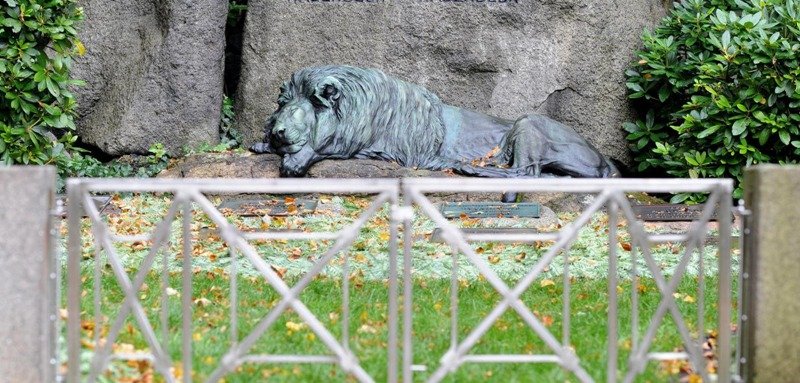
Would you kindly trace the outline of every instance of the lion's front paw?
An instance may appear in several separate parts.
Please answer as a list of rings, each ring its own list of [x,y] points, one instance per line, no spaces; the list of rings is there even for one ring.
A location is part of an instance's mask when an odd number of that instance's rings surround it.
[[[249,150],[254,153],[259,154],[263,154],[272,153],[272,149],[268,143],[259,142],[251,146]]]

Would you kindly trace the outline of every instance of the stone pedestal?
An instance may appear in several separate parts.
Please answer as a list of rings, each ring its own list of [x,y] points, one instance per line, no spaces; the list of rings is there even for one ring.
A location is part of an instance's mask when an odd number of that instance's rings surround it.
[[[51,233],[54,218],[51,214],[54,204],[55,182],[55,169],[51,167],[0,167],[0,382],[55,382],[55,366],[56,264],[53,255],[53,237]]]

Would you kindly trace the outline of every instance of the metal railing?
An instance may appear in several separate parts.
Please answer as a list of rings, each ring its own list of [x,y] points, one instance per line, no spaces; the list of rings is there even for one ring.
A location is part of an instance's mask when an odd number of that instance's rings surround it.
[[[632,382],[650,360],[688,359],[696,373],[706,381],[711,381],[702,356],[702,335],[693,338],[677,306],[674,294],[696,249],[702,249],[707,233],[707,225],[714,214],[719,218],[718,245],[719,273],[718,302],[731,302],[731,219],[731,197],[732,183],[726,180],[580,179],[544,179],[534,180],[475,179],[446,181],[427,179],[405,179],[402,192],[405,206],[416,205],[444,231],[443,236],[454,250],[453,257],[462,252],[503,298],[497,305],[462,341],[457,336],[458,302],[456,289],[457,269],[453,267],[451,297],[451,347],[441,359],[441,364],[427,381],[438,382],[465,363],[556,363],[572,373],[582,382],[594,381],[580,364],[579,356],[570,346],[570,299],[569,262],[564,262],[563,315],[562,338],[560,342],[519,298],[562,250],[566,250],[593,214],[605,208],[608,214],[609,245],[608,292],[608,362],[606,376],[608,382],[618,382],[618,276],[617,271],[618,251],[617,224],[621,218],[626,220],[634,246],[639,249],[649,271],[654,278],[662,299],[643,336],[639,337],[639,319],[638,304],[632,304],[632,353],[622,377],[624,382]],[[443,217],[439,211],[426,197],[426,193],[449,192],[504,192],[509,190],[531,193],[587,193],[595,195],[594,200],[576,219],[557,233],[505,234],[492,233],[492,241],[518,243],[554,240],[554,244],[515,286],[509,286],[493,271],[488,262],[473,249],[470,242],[487,242],[487,236],[467,235]],[[685,234],[649,234],[636,217],[627,196],[629,192],[666,193],[686,192],[708,193],[708,199],[700,217]],[[550,349],[553,354],[473,355],[468,353],[486,333],[494,322],[508,309],[515,310]],[[731,339],[731,305],[719,303],[718,319],[717,358],[718,362],[717,379],[722,382],[731,381]],[[411,313],[410,252],[412,239],[406,235],[404,257],[404,317],[403,344],[409,347],[404,350],[403,378],[410,383],[413,368],[411,344]],[[680,242],[686,245],[678,267],[669,281],[651,256],[652,245],[667,242]],[[660,325],[668,312],[676,323],[685,352],[651,352],[652,344]],[[703,257],[699,256],[699,290],[697,328],[704,329],[704,304]],[[639,277],[633,248],[631,276],[634,280]],[[633,301],[638,302],[638,290],[632,288]],[[411,230],[408,219],[404,231]]]
[[[68,181],[68,200],[83,203],[68,203],[68,284],[67,305],[68,313],[81,313],[81,212],[86,211],[95,243],[94,316],[100,316],[99,260],[103,254],[125,297],[103,343],[95,331],[95,350],[87,376],[80,373],[81,316],[69,314],[67,326],[68,356],[67,382],[95,381],[112,359],[111,346],[119,335],[127,317],[132,315],[152,354],[147,356],[166,381],[174,383],[174,363],[163,346],[168,334],[157,335],[137,295],[162,248],[166,246],[173,221],[180,221],[182,243],[181,362],[184,382],[191,382],[192,360],[192,258],[191,225],[195,208],[210,218],[230,250],[234,267],[239,258],[250,263],[281,298],[244,338],[238,334],[236,272],[231,275],[231,346],[207,380],[214,383],[243,363],[333,363],[360,382],[372,382],[375,378],[365,371],[350,348],[349,278],[342,277],[342,324],[340,340],[306,307],[299,295],[337,255],[350,246],[365,223],[382,208],[389,207],[387,381],[413,382],[415,372],[423,367],[414,364],[412,252],[416,241],[411,225],[422,216],[433,221],[452,250],[450,347],[426,381],[437,383],[466,363],[556,363],[583,382],[595,381],[581,362],[582,350],[573,350],[571,343],[569,262],[564,262],[562,337],[558,339],[520,298],[559,254],[566,254],[579,232],[598,211],[608,213],[608,320],[606,382],[632,382],[651,360],[687,359],[704,381],[713,381],[706,370],[702,348],[703,334],[692,334],[673,296],[697,250],[702,253],[712,217],[731,217],[731,180],[605,179],[443,179],[355,180],[289,179],[257,180],[120,180],[73,179]],[[595,195],[593,199],[574,221],[554,233],[466,233],[450,221],[445,219],[428,196],[432,193],[468,193],[503,192],[511,190],[526,193],[578,193]],[[207,196],[232,193],[288,194],[308,193],[373,195],[371,203],[354,222],[337,232],[242,232],[232,225]],[[624,220],[633,244],[630,278],[636,280],[645,272],[653,277],[661,299],[648,327],[639,329],[638,289],[632,288],[631,352],[626,367],[618,366],[619,346],[618,248],[617,227]],[[167,213],[151,234],[129,236],[113,234],[90,199],[92,194],[113,192],[169,193],[174,197]],[[685,192],[708,193],[709,198],[700,217],[685,234],[650,234],[634,214],[628,192],[666,193]],[[715,379],[722,382],[735,381],[731,360],[731,303],[731,220],[719,219],[717,232],[718,254],[717,373]],[[250,241],[278,239],[305,240],[330,239],[335,243],[319,257],[295,285],[290,287],[263,259]],[[268,355],[250,354],[252,347],[287,309],[294,310],[330,351],[329,355]],[[495,307],[462,340],[458,327],[458,265],[456,260],[461,254],[501,296]],[[545,354],[472,354],[471,350],[483,338],[495,321],[509,309],[517,313],[532,331],[552,352]],[[553,244],[513,287],[503,280],[472,247],[475,242],[529,243],[550,240]],[[153,244],[132,279],[125,270],[114,244],[147,241]],[[686,246],[671,279],[664,275],[651,254],[652,246],[668,242]],[[685,351],[660,352],[652,350],[657,331],[668,314],[675,322]],[[697,328],[705,330],[703,255],[696,262],[699,268]],[[168,305],[164,304],[160,316],[162,332],[167,327]],[[398,333],[400,316],[398,299],[403,295],[402,334]],[[398,236],[403,229],[402,265],[398,256]],[[345,255],[341,275],[348,276],[348,263]],[[637,257],[643,260],[647,270],[637,270]],[[402,293],[398,290],[400,279],[398,267],[402,267]],[[165,281],[168,267],[163,267]]]
[[[237,332],[236,288],[231,288],[231,346],[207,381],[215,382],[243,363],[334,363],[363,383],[374,381],[359,364],[349,345],[349,290],[346,277],[343,284],[342,339],[338,340],[299,298],[300,293],[338,253],[350,245],[364,223],[387,203],[396,205],[398,200],[398,183],[386,180],[302,180],[274,180],[203,181],[139,180],[68,180],[68,197],[70,201],[81,201],[91,223],[95,246],[95,324],[101,321],[99,274],[101,252],[105,254],[125,297],[120,310],[103,342],[99,339],[99,331],[95,331],[95,351],[86,381],[93,383],[109,364],[112,345],[119,335],[127,315],[132,314],[152,354],[144,357],[152,360],[155,368],[167,382],[174,382],[173,363],[163,344],[168,335],[157,336],[137,295],[161,248],[169,237],[171,223],[180,215],[182,230],[182,366],[184,383],[192,381],[192,250],[190,227],[192,219],[192,204],[197,205],[214,223],[220,236],[227,244],[235,260],[238,253],[251,263],[269,285],[280,294],[281,299],[242,340]],[[339,193],[377,194],[372,203],[355,222],[337,233],[243,233],[229,223],[205,194],[248,193]],[[110,232],[90,198],[92,192],[145,192],[174,194],[174,199],[165,217],[151,234],[130,236],[116,235]],[[290,287],[260,256],[250,241],[254,239],[285,238],[296,240],[313,240],[322,237],[335,238],[335,242],[294,286]],[[248,352],[280,315],[290,307],[331,351],[331,355],[253,355]],[[80,313],[81,283],[81,205],[69,203],[68,280],[68,313]],[[132,281],[124,270],[114,242],[152,241],[152,246]],[[81,382],[80,364],[80,315],[69,315],[67,326],[68,350],[68,382]],[[396,371],[397,329],[396,315],[390,315],[389,332],[389,371]],[[389,312],[397,312],[397,267],[389,271]],[[396,225],[392,225],[389,250],[390,260],[396,260]],[[169,305],[161,306],[162,330],[166,331]],[[162,267],[164,279],[168,278],[168,267]],[[232,273],[231,284],[236,284],[236,273]],[[345,261],[343,275],[348,275]],[[398,379],[390,373],[389,380]]]

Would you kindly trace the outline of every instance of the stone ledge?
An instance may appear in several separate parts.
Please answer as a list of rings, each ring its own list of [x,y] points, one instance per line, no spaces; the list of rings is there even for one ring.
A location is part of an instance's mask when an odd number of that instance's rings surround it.
[[[192,155],[176,160],[169,167],[157,177],[170,178],[278,178],[281,159],[278,155],[268,154],[257,155],[249,153],[205,153]],[[312,166],[308,173],[308,178],[397,178],[414,177],[459,178],[464,177],[450,172],[408,168],[386,161],[362,159],[352,159],[350,160],[324,160]],[[537,202],[547,206],[557,212],[580,212],[592,200],[583,194],[551,193],[530,194],[524,194],[524,202]],[[430,196],[434,202],[447,201],[459,202],[466,201],[500,201],[500,193],[437,193]]]

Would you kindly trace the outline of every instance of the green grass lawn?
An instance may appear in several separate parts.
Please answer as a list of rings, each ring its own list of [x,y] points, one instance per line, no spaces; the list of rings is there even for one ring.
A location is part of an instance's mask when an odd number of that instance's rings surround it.
[[[565,256],[557,256],[521,299],[560,341],[563,327],[563,270],[565,262],[570,263],[570,343],[581,360],[581,364],[596,381],[604,381],[607,361],[608,259],[607,217],[599,212],[579,234]],[[280,298],[248,262],[239,262],[237,270],[239,330],[235,340],[231,330],[231,261],[229,251],[209,219],[196,209],[191,229],[193,261],[193,381],[204,381],[236,339],[240,341]],[[364,227],[346,253],[350,261],[350,346],[365,370],[379,382],[386,380],[388,331],[387,211],[383,208]],[[412,255],[414,267],[413,335],[414,364],[427,366],[427,370],[414,373],[414,381],[426,381],[450,346],[450,270],[452,260],[449,246],[426,241],[435,226],[427,219],[417,219],[412,230],[416,241]],[[162,333],[159,323],[164,290],[169,301],[168,350],[175,362],[176,374],[180,375],[181,315],[180,249],[182,245],[179,222],[174,222],[165,264],[160,255],[138,294],[157,335]],[[701,334],[716,326],[716,248],[711,244],[694,253],[695,259],[702,254],[704,269],[693,261],[682,280],[675,298],[693,334]],[[229,221],[241,230],[291,229],[310,231],[337,231],[351,223],[369,202],[362,198],[320,197],[332,210],[286,217],[241,217],[226,211]],[[104,338],[124,298],[109,266],[101,267],[101,322],[94,320],[93,266],[95,254],[88,225],[85,221],[82,310],[84,359],[90,356],[95,332]],[[643,334],[661,297],[648,273],[633,287],[628,274],[633,265],[625,224],[619,227],[620,306],[619,367],[627,372],[626,360],[631,348],[631,289],[639,292],[639,334]],[[450,382],[494,381],[503,382],[558,382],[578,380],[555,364],[466,364],[444,380]],[[473,350],[472,354],[552,354],[545,345],[513,310],[504,313]],[[245,364],[224,377],[226,382],[306,382],[353,381],[335,365]],[[463,339],[499,301],[500,297],[462,255],[459,259],[459,297],[458,338]],[[342,335],[342,253],[304,291],[300,298],[337,338]],[[249,354],[331,354],[296,314],[288,311],[261,338]],[[330,245],[330,241],[273,241],[253,243],[261,256],[292,286]],[[110,230],[118,234],[147,234],[168,208],[169,196],[133,196],[114,199],[112,211],[103,217]],[[510,245],[483,243],[473,247],[510,286],[522,277],[546,252],[550,244]],[[135,382],[162,381],[147,362],[116,361],[103,378],[111,382]],[[651,363],[638,381],[678,381],[686,363]],[[136,324],[129,318],[114,346],[115,352],[143,351],[147,347]],[[661,272],[671,276],[683,251],[679,244],[662,244],[651,249]],[[117,244],[116,249],[125,268],[133,276],[149,248],[149,243]],[[682,347],[675,324],[668,316],[658,331],[653,351],[676,351]],[[697,328],[698,282],[702,273],[706,288],[704,329]],[[481,222],[466,219],[453,221],[461,227],[474,227]],[[168,269],[169,289],[162,285],[162,271]],[[640,255],[636,262],[640,274],[646,269]],[[541,231],[559,230],[559,226],[537,228]],[[565,223],[576,216],[558,217]]]
[[[193,333],[194,343],[194,381],[201,381],[211,373],[232,343],[230,327],[230,278],[225,274],[199,271],[194,277]],[[385,381],[387,370],[387,283],[379,281],[353,281],[351,288],[351,347],[365,369],[378,381]],[[607,329],[607,282],[600,280],[578,279],[571,282],[571,343],[581,360],[582,366],[598,381],[602,381],[606,369]],[[414,284],[414,363],[428,366],[428,371],[415,373],[415,381],[423,381],[436,368],[450,341],[450,281],[443,280],[417,279]],[[330,353],[296,314],[290,311],[284,314],[253,348],[252,353],[321,355]],[[578,381],[572,376],[553,364],[467,364],[445,380],[451,382],[477,381],[490,377],[500,382],[532,382]],[[548,349],[514,312],[506,312],[472,351],[476,354],[520,354],[549,353]],[[250,382],[266,379],[278,382],[297,382],[348,381],[347,377],[335,365],[266,365],[246,364],[224,378],[226,382]],[[342,283],[328,278],[321,278],[308,285],[301,298],[313,313],[339,338],[342,332]],[[261,278],[239,278],[238,296],[241,340],[277,301],[279,297]],[[485,281],[461,282],[459,289],[459,332],[461,340],[494,306],[500,297]],[[562,317],[562,285],[559,280],[555,285],[535,285],[521,298],[557,338],[561,339]],[[103,315],[107,318],[105,323],[94,323],[91,314],[92,300],[91,278],[86,278],[84,327],[106,331],[124,297],[108,269],[103,274]],[[160,275],[151,274],[139,295],[157,334],[161,333],[158,316],[161,309]],[[620,366],[624,366],[630,347],[630,281],[620,284]],[[169,350],[176,363],[180,358],[180,294],[170,289]],[[652,280],[642,279],[638,287],[640,293],[640,327],[643,331],[660,298]],[[681,282],[679,305],[694,332],[697,303],[685,297],[696,297],[697,279],[688,276]],[[109,376],[112,382],[152,374],[149,365],[116,361]],[[117,350],[145,349],[146,345],[133,320],[128,320],[117,344]],[[674,351],[681,345],[673,321],[667,320],[658,333],[655,350]],[[653,361],[640,381],[678,381],[663,366]],[[706,296],[707,326],[713,325],[716,299]],[[179,287],[178,274],[171,277],[171,288]],[[84,336],[90,345],[92,332],[84,330]],[[710,287],[716,280],[707,279]]]

